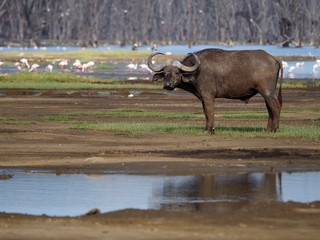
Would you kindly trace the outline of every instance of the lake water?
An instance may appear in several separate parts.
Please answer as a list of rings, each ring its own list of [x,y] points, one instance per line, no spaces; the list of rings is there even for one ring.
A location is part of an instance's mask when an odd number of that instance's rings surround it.
[[[275,45],[235,45],[231,47],[224,45],[195,45],[191,48],[188,47],[188,45],[159,45],[157,50],[164,53],[169,52],[173,54],[186,54],[190,52],[195,52],[207,48],[218,48],[226,50],[252,50],[261,49],[273,55],[294,56],[320,56],[320,48],[316,48],[312,46],[304,46],[300,48],[293,47],[285,48]],[[48,46],[44,48],[37,48],[15,47],[1,47],[0,52],[14,51],[23,52],[41,52],[45,51],[54,52],[61,52],[78,51],[86,49],[91,50],[101,50],[105,51],[114,50],[131,50],[133,46],[129,45],[122,47],[115,45],[109,45],[107,46],[100,46],[97,48],[86,48],[71,46],[64,46],[66,47],[58,46]],[[151,51],[150,46],[145,45],[138,48],[138,51]]]
[[[205,204],[217,202],[231,202],[240,203],[260,201],[276,201],[283,202],[292,201],[305,203],[320,200],[320,172],[298,172],[290,173],[286,172],[278,173],[258,173],[188,176],[137,175],[118,174],[92,175],[78,174],[58,175],[42,172],[22,172],[2,170],[0,174],[13,174],[12,179],[0,181],[0,212],[19,213],[38,215],[45,214],[51,216],[77,216],[97,207],[102,213],[131,208],[140,209],[167,209],[177,211],[199,211]]]
[[[186,45],[165,45],[158,47],[158,52],[177,54],[184,54],[201,50],[207,48],[218,48],[228,50],[247,50],[262,49],[273,55],[290,56],[320,56],[320,48],[315,48],[312,46],[305,46],[301,48],[292,47],[286,48],[274,45],[236,45],[232,47],[221,45],[196,45],[191,49]],[[114,67],[114,69],[96,69],[92,72],[83,73],[79,72],[77,74],[91,75],[94,71],[94,75],[99,78],[129,79],[142,78],[150,79],[150,74],[141,71],[139,67],[131,72],[127,67],[128,62],[111,62],[106,65]],[[120,47],[116,45],[110,45],[108,46],[101,46],[97,48],[85,48],[69,46],[63,47],[52,47],[40,48],[4,47],[0,47],[0,52],[16,51],[19,52],[59,52],[80,51],[84,49],[96,50],[97,51],[102,50],[106,51],[113,50],[131,50],[131,46]],[[301,61],[288,61],[288,67],[284,68],[284,75],[286,78],[299,79],[320,79],[320,66],[315,72],[314,69],[315,61],[303,61],[304,67],[297,67],[296,66],[298,62],[301,63]],[[17,72],[16,67],[3,65],[0,71],[1,74],[8,74]],[[137,51],[151,51],[150,46],[140,46]],[[46,66],[48,64],[40,64],[38,71],[47,71]],[[293,72],[289,73],[289,69],[292,65],[296,68]],[[55,66],[53,71],[63,71],[56,66]],[[139,64],[147,62],[143,61],[141,62],[134,62]],[[71,63],[69,63],[69,68],[71,68]]]
[[[128,71],[127,62],[119,62],[113,63],[111,62],[106,65],[114,67],[114,69],[94,69],[88,72],[84,72],[84,73],[80,71],[76,72],[71,69],[68,69],[72,72],[79,75],[98,78],[107,79],[133,80],[140,79],[151,80],[152,75],[147,72],[143,72],[138,68],[132,71]],[[297,62],[301,63],[302,61],[287,61],[289,66],[284,69],[284,77],[294,79],[303,79],[307,80],[312,79],[320,79],[320,66],[318,71],[313,71],[313,66],[317,63],[314,61],[303,61],[304,66],[297,67],[293,72],[289,73],[289,68],[292,66],[296,66]],[[3,65],[0,70],[0,74],[12,74],[18,72],[18,71],[15,67]],[[40,62],[40,66],[37,71],[48,71],[46,68],[46,64],[41,64]],[[54,67],[53,72],[64,72],[58,67]]]

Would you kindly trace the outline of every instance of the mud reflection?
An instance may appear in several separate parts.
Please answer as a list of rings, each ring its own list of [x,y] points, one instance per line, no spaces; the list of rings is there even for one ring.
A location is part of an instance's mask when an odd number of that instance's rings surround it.
[[[130,208],[143,209],[168,209],[178,211],[207,211],[217,206],[211,203],[222,202],[234,202],[241,204],[257,201],[286,201],[309,202],[320,200],[320,187],[318,183],[320,176],[320,172],[286,173],[258,173],[222,175],[186,176],[168,176],[111,174],[105,175],[84,175],[80,174],[66,175],[57,175],[45,173],[30,173],[10,172],[3,170],[0,174],[10,174],[14,177],[0,182],[0,211],[40,215],[44,214],[52,216],[77,216],[94,208],[98,208],[103,212],[108,212]],[[232,211],[232,209],[225,209],[225,211]]]

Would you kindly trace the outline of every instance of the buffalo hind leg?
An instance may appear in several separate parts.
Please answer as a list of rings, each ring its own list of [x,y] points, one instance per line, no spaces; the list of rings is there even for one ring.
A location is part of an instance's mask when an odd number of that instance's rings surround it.
[[[206,120],[206,125],[205,130],[209,131],[210,133],[214,133],[214,105],[215,99],[213,98],[206,98],[202,100],[202,104]]]
[[[277,98],[275,94],[269,94],[271,95],[264,96],[266,104],[268,111],[269,116],[268,123],[266,131],[271,132],[275,132],[277,131],[279,127],[280,115],[281,105]]]

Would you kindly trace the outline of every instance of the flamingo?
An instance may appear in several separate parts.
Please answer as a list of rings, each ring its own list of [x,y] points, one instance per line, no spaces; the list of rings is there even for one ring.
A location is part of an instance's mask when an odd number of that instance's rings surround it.
[[[91,68],[95,63],[92,61],[89,61],[87,64],[90,71],[91,69]]]
[[[314,64],[313,67],[313,73],[315,74],[319,73],[318,72],[319,65],[318,64]]]
[[[50,63],[49,66],[48,64],[46,68],[51,72],[52,72],[53,68],[53,67]]]
[[[74,70],[78,71],[81,67],[82,69],[82,66],[80,60],[75,60],[75,63],[74,61],[73,66]]]
[[[89,68],[88,63],[84,64],[82,66],[82,72],[88,71],[87,70],[88,66]]]
[[[286,61],[282,61],[283,68],[284,68],[288,67],[288,63]]]
[[[292,66],[290,67],[288,72],[291,73],[293,73],[296,68],[295,66]]]
[[[289,77],[290,78],[294,78],[295,74],[294,72],[296,68],[295,66],[291,66],[288,71]]]
[[[18,70],[21,70],[21,67],[19,62],[16,62],[15,65]]]
[[[60,62],[59,65],[63,71],[64,67],[64,66],[68,65],[68,61],[66,60],[64,60]]]
[[[24,58],[19,61],[22,63],[22,67],[23,69],[26,65],[28,69],[29,67],[30,69],[30,66],[27,59]]]
[[[129,72],[129,69],[131,73],[133,71],[133,69],[137,69],[138,64],[135,64],[131,63],[127,65],[128,69]]]
[[[35,72],[38,70],[36,69],[40,66],[37,64],[32,64],[32,65],[29,71],[30,72],[34,71]]]
[[[143,72],[147,71],[146,70],[150,73],[152,73],[152,71],[148,66],[147,64],[140,64],[140,70]]]

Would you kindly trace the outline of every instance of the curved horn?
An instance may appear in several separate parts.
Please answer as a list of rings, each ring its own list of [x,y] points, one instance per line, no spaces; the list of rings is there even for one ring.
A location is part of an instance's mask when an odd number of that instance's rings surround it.
[[[164,69],[165,65],[162,65],[158,67],[153,64],[152,62],[152,58],[156,55],[160,54],[161,55],[165,55],[162,53],[155,53],[151,54],[148,58],[148,65],[151,70],[155,72],[160,72]]]
[[[175,61],[174,60],[173,65],[186,72],[192,72],[196,70],[199,66],[200,65],[200,61],[199,57],[196,54],[192,53],[187,54],[195,57],[196,61],[195,65],[190,67],[191,66],[187,66],[178,61]]]

